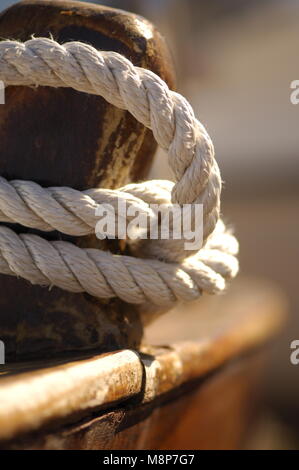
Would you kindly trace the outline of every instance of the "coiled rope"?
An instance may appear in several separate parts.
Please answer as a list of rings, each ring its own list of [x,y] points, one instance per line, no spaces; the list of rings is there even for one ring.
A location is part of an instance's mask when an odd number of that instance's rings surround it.
[[[145,126],[151,129],[158,144],[168,152],[169,164],[174,174],[175,184],[168,181],[156,180],[138,184],[131,184],[117,190],[91,189],[82,192],[63,187],[43,188],[34,182],[0,179],[0,221],[17,223],[44,231],[58,230],[63,233],[76,236],[86,235],[94,232],[97,219],[95,212],[96,205],[110,203],[117,211],[117,201],[121,199],[131,204],[150,218],[152,215],[148,203],[203,204],[203,231],[204,245],[198,252],[184,251],[183,240],[144,240],[132,246],[132,256],[116,255],[96,249],[82,249],[68,242],[60,241],[50,242],[36,235],[28,234],[17,235],[8,227],[0,226],[0,273],[19,276],[35,284],[57,286],[72,292],[86,292],[100,298],[118,297],[127,302],[138,304],[151,303],[161,306],[168,306],[179,300],[195,300],[203,292],[216,293],[225,289],[225,280],[234,277],[238,270],[238,243],[219,218],[220,208],[221,179],[211,140],[203,125],[196,119],[189,103],[179,94],[169,90],[167,84],[151,71],[137,67],[119,53],[99,51],[89,45],[78,42],[69,42],[61,45],[49,38],[34,38],[23,43],[15,41],[0,41],[0,79],[7,85],[69,87],[82,92],[98,95],[117,107],[127,110]]]

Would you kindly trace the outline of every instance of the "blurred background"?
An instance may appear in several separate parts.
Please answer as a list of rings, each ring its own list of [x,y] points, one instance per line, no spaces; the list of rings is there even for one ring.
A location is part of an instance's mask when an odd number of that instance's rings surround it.
[[[299,135],[298,131],[299,107],[290,103],[290,83],[299,78],[298,50],[299,42],[299,0],[132,0],[94,2],[135,12],[152,21],[167,39],[174,58],[178,78],[177,89],[191,102],[196,114],[208,130],[215,144],[216,154],[225,183],[222,207],[224,219],[233,225],[241,245],[240,260],[242,276],[269,280],[287,301],[288,322],[273,349],[268,367],[263,378],[261,412],[243,447],[272,449],[283,448],[299,449],[299,367],[290,363],[290,342],[299,338],[299,288],[298,284],[299,238]],[[167,160],[158,152],[151,176],[157,178],[169,178]],[[0,9],[17,2],[2,0]]]

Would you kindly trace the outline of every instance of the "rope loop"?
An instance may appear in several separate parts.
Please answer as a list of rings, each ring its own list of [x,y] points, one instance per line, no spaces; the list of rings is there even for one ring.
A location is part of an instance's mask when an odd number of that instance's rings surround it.
[[[151,71],[134,66],[128,59],[115,52],[99,51],[89,45],[79,42],[60,44],[49,38],[34,38],[23,43],[7,40],[0,42],[0,78],[7,85],[70,87],[81,92],[98,95],[116,107],[127,110],[140,122],[151,130],[157,142],[168,154],[169,164],[176,182],[155,180],[137,184],[130,184],[116,190],[94,188],[82,192],[66,187],[43,188],[34,182],[17,180],[9,181],[0,176],[0,221],[16,223],[47,232],[53,230],[75,236],[83,236],[94,232],[97,220],[96,209],[100,206],[113,208],[117,214],[119,201],[129,204],[148,220],[153,220],[156,216],[149,204],[164,204],[168,207],[201,204],[203,208],[203,245],[200,250],[186,251],[183,239],[177,240],[140,240],[131,244],[131,256],[121,256],[94,249],[82,249],[70,243],[61,241],[49,242],[38,236],[30,234],[18,235],[6,226],[0,226],[0,273],[20,276],[34,284],[54,285],[72,292],[87,292],[99,298],[111,298],[116,296],[127,302],[138,304],[150,303],[159,306],[171,306],[174,302],[198,299],[202,292],[217,293],[225,289],[225,281],[235,276],[238,270],[237,255],[239,244],[220,219],[221,175],[215,158],[213,144],[205,128],[195,117],[192,108],[185,98],[169,89],[166,83]],[[128,215],[124,221],[127,227],[134,217]]]

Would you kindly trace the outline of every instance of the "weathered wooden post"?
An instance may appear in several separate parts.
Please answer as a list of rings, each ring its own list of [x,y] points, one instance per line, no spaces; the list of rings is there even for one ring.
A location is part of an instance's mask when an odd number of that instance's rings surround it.
[[[9,179],[33,180],[45,186],[69,186],[79,190],[95,187],[115,188],[132,181],[142,180],[147,174],[156,146],[151,132],[138,122],[127,112],[114,107],[100,97],[77,92],[71,89],[42,87],[35,88],[10,86],[6,90],[6,103],[0,107],[0,174]],[[95,349],[99,352],[127,347],[138,347],[142,336],[142,326],[134,307],[116,299],[106,302],[99,301],[86,294],[74,294],[55,288],[51,290],[32,285],[24,280],[0,275],[0,337],[5,342],[7,359],[23,360],[29,357],[41,357],[71,351]],[[170,57],[164,40],[151,23],[136,15],[97,5],[66,0],[28,0],[18,3],[7,10],[0,16],[0,37],[9,39],[28,40],[33,35],[43,37],[51,36],[60,43],[72,40],[80,40],[102,50],[112,50],[123,54],[135,64],[153,71],[162,77],[170,87],[174,87],[174,73]],[[62,237],[82,246],[92,246],[104,249],[109,244],[99,241],[94,235],[82,238]],[[109,250],[119,252],[119,244],[110,242]],[[27,228],[14,226],[14,230],[24,232]],[[57,239],[57,233],[51,232],[47,237]]]

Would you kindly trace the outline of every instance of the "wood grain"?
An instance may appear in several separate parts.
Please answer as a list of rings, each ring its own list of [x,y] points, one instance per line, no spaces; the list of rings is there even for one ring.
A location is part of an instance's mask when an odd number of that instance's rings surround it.
[[[136,419],[145,408],[139,407],[151,404],[150,410],[159,405],[160,401],[166,399],[194,382],[200,387],[200,382],[232,361],[239,361],[242,369],[242,357],[263,347],[280,329],[285,313],[283,299],[279,299],[275,290],[268,289],[267,294],[262,295],[251,287],[246,292],[243,287],[242,302],[239,302],[233,291],[229,296],[231,308],[231,313],[221,318],[218,325],[202,336],[199,319],[197,327],[198,339],[157,346],[144,346],[140,352],[126,351],[97,357],[70,359],[58,364],[33,361],[28,364],[12,364],[2,367],[0,378],[0,436],[4,439],[15,437],[37,431],[38,435],[63,428],[70,423],[78,422],[89,415],[102,415],[98,407],[106,411],[116,399],[120,404],[128,401],[131,407],[137,410]],[[258,307],[254,310],[248,311],[246,307],[247,300],[252,296],[259,298]],[[259,290],[264,291],[262,282]],[[184,315],[189,315],[185,310]]]
[[[257,385],[266,358],[260,353],[254,357],[238,359],[235,363],[226,364],[214,374],[206,376],[197,381],[183,385],[178,389],[146,404],[130,401],[126,405],[98,413],[67,426],[60,424],[57,428],[25,434],[13,440],[0,443],[0,449],[81,450],[153,450],[236,449],[240,448],[247,429],[254,416],[255,405],[257,396]]]

